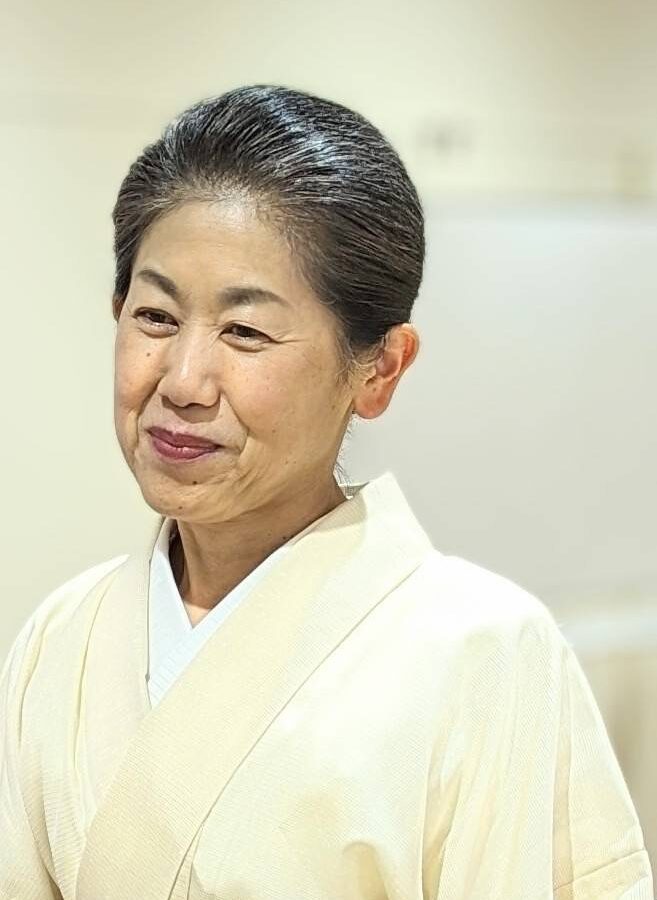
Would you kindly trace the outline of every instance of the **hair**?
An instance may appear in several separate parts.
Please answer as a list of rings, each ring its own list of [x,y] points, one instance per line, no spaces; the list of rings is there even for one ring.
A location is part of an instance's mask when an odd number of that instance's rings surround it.
[[[421,283],[425,249],[423,209],[414,186],[399,156],[379,130],[360,114],[337,103],[280,85],[243,86],[193,104],[167,125],[159,139],[145,147],[124,178],[113,210],[115,269],[113,313],[117,321],[129,289],[134,260],[145,232],[155,221],[185,202],[239,198],[253,205],[258,216],[275,225],[288,244],[299,270],[317,297],[334,314],[339,383],[348,382],[378,357],[390,327],[408,321]]]

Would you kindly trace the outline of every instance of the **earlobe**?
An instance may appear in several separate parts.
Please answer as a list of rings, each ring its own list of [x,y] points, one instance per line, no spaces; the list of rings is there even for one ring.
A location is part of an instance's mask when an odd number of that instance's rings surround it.
[[[380,375],[371,377],[368,384],[363,385],[358,397],[354,398],[354,412],[360,419],[375,419],[386,410],[390,402],[396,383],[396,379],[392,381],[382,379]]]
[[[419,349],[419,334],[409,322],[393,327],[386,335],[383,347],[374,365],[374,371],[363,383],[353,401],[355,414],[364,419],[376,418],[384,412],[389,405],[397,385],[404,372],[413,362]]]

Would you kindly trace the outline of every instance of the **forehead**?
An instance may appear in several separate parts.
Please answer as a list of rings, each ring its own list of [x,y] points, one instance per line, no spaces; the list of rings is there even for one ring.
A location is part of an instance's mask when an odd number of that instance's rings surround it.
[[[303,277],[296,259],[278,231],[258,217],[252,204],[234,200],[213,202],[196,201],[184,203],[155,221],[142,237],[132,272],[144,266],[152,266],[173,279],[184,290],[215,290],[219,287],[255,286],[278,294],[295,303],[320,303]]]

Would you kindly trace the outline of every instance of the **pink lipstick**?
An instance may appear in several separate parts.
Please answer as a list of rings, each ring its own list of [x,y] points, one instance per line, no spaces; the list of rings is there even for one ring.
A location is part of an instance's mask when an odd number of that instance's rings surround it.
[[[178,461],[193,460],[210,454],[224,448],[217,444],[199,436],[180,432],[170,432],[164,429],[153,427],[148,430],[150,437],[151,443],[157,454],[168,461]]]

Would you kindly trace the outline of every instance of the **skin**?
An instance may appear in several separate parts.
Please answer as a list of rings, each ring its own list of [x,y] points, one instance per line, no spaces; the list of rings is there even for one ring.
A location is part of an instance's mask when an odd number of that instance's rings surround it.
[[[154,223],[142,238],[132,270],[131,285],[117,322],[115,349],[115,427],[121,450],[147,502],[156,512],[176,518],[181,541],[172,567],[192,625],[197,622],[280,545],[346,500],[332,473],[352,411],[364,418],[376,418],[387,408],[399,379],[419,351],[419,335],[409,323],[393,327],[376,363],[347,386],[336,386],[338,359],[334,345],[334,319],[305,282],[282,238],[243,201],[184,203]],[[154,425],[176,431],[188,431],[226,446],[225,450],[182,463],[166,462],[156,455],[147,428]],[[287,301],[285,306],[272,302],[222,306],[217,298],[226,288],[248,284],[272,291]],[[179,290],[178,300],[139,272],[147,267],[168,278]]]

